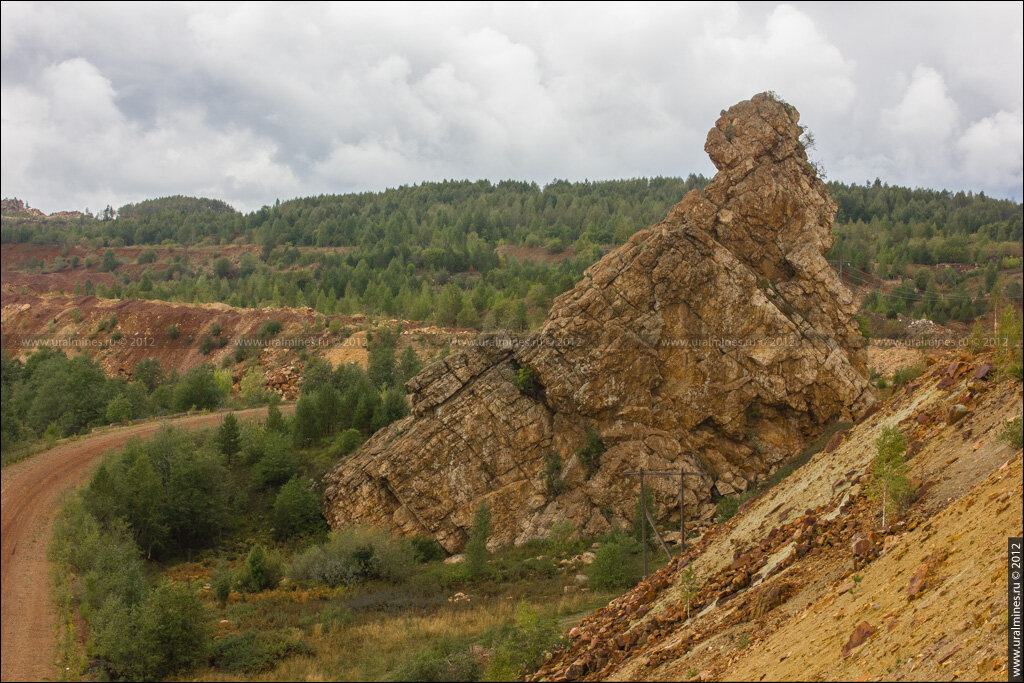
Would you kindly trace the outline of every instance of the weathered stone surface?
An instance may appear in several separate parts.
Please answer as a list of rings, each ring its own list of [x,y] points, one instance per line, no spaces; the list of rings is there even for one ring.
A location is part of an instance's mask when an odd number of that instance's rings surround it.
[[[848,641],[842,648],[842,653],[844,657],[850,656],[854,650],[866,641],[868,637],[874,633],[874,629],[865,621],[861,621],[852,633]]]
[[[764,93],[724,111],[704,146],[719,171],[703,193],[690,192],[661,223],[640,231],[589,269],[580,283],[556,299],[543,327],[532,336],[492,336],[427,368],[409,382],[414,415],[377,434],[325,479],[325,507],[332,526],[356,522],[388,526],[403,534],[430,534],[451,552],[464,545],[475,508],[487,501],[492,514],[492,544],[519,542],[542,535],[558,520],[567,520],[588,535],[630,518],[637,484],[622,474],[630,469],[684,469],[698,473],[686,478],[687,519],[711,517],[714,497],[745,490],[780,461],[795,454],[821,424],[860,417],[875,399],[867,378],[864,342],[853,320],[854,300],[825,260],[836,206],[805,157],[796,110]],[[587,479],[576,452],[590,428],[600,434],[606,446],[597,471]],[[565,493],[549,498],[543,482],[544,456],[549,452],[561,457]],[[678,482],[667,479],[649,482],[661,512],[678,511]],[[539,384],[536,391],[521,393],[514,377],[525,366]]]

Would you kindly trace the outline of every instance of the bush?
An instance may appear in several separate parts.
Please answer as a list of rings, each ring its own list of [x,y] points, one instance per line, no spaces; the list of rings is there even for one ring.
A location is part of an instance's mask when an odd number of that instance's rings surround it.
[[[212,366],[204,364],[187,371],[174,386],[172,401],[176,410],[183,411],[194,409],[202,410],[215,408],[221,404],[226,394],[216,380]]]
[[[535,377],[531,368],[524,366],[517,368],[515,379],[516,384],[521,394],[528,396],[534,396],[539,392],[540,386]]]
[[[261,339],[268,339],[280,333],[283,328],[282,323],[276,320],[267,320],[257,329],[257,337]]]
[[[339,458],[347,456],[356,450],[362,445],[366,438],[358,429],[350,428],[340,434],[334,441],[329,452],[333,458]]]
[[[600,467],[600,459],[606,449],[604,442],[600,435],[593,430],[589,430],[586,434],[584,444],[577,449],[576,453],[584,470],[584,478],[589,480]]]
[[[267,401],[270,393],[265,389],[263,375],[258,368],[254,368],[249,369],[243,377],[240,382],[239,392],[246,405],[251,406],[259,405]]]
[[[166,583],[154,589],[144,608],[140,635],[152,659],[154,672],[162,676],[174,672],[186,671],[197,665],[205,655],[208,635],[206,613],[197,595],[186,586]]]
[[[214,641],[211,650],[211,664],[221,671],[250,674],[267,671],[283,660],[295,655],[310,655],[315,653],[314,648],[300,638],[281,631],[259,632],[248,631],[240,633],[233,633]]]
[[[245,565],[239,574],[238,583],[243,590],[254,593],[267,589],[272,589],[277,587],[284,575],[284,564],[281,558],[275,553],[268,552],[263,546],[257,544],[252,547],[246,559]]]
[[[467,641],[445,637],[438,642],[418,651],[397,666],[390,679],[394,681],[421,681],[425,682],[444,681],[479,681],[483,672],[483,667],[479,658],[471,651]]]
[[[321,512],[319,497],[313,492],[310,480],[295,478],[282,486],[273,504],[272,519],[275,536],[282,539],[298,536],[319,534],[326,530],[326,524]]]
[[[116,601],[126,608],[133,607],[144,599],[148,589],[137,545],[132,540],[128,526],[122,522],[116,522],[109,528],[104,528],[79,500],[62,507],[55,523],[50,550],[50,558],[61,565],[73,568],[82,579],[81,606],[83,616],[90,620],[106,602]]]
[[[689,565],[686,569],[679,573],[677,584],[680,600],[684,602],[686,606],[686,615],[689,619],[691,601],[698,591],[700,586],[700,578],[692,565]]]
[[[566,484],[562,477],[562,464],[561,459],[555,452],[548,452],[544,457],[544,477],[545,489],[548,496],[552,498],[556,497],[562,493],[566,489]]]
[[[111,400],[106,407],[106,417],[109,423],[124,423],[129,421],[132,416],[132,405],[130,400],[124,395],[119,395]]]
[[[356,584],[380,579],[399,584],[409,578],[416,560],[412,544],[401,540],[393,539],[382,532],[361,527],[349,527],[333,531],[327,543],[309,548],[293,557],[290,575],[293,581],[322,584],[333,587]]]
[[[409,539],[409,543],[416,562],[421,563],[425,563],[443,560],[446,556],[445,551],[435,539],[425,536],[415,536]]]
[[[594,560],[590,567],[588,583],[593,587],[600,590],[629,588],[636,584],[642,573],[637,566],[636,554],[639,549],[638,544],[632,539],[622,534],[614,534],[604,541],[598,549]]]
[[[566,520],[561,520],[553,524],[547,537],[545,543],[548,553],[556,557],[568,555],[573,553],[579,550],[580,542],[576,529],[572,523]]]
[[[179,328],[177,324],[170,324],[166,329],[166,333],[168,337],[172,340],[178,339],[180,333]]]
[[[230,524],[227,475],[218,455],[203,435],[181,432],[166,426],[148,441],[131,441],[118,453],[109,457],[100,465],[82,496],[86,507],[101,523],[111,525],[116,518],[131,524],[132,534],[147,555],[168,556],[184,550],[206,547],[220,539],[223,530]]]
[[[897,388],[919,377],[923,374],[924,370],[923,366],[919,365],[911,365],[899,369],[893,373],[892,380],[892,387]]]
[[[208,334],[204,334],[200,339],[200,351],[203,355],[207,355],[216,348],[217,348],[216,343],[212,337]]]
[[[1006,421],[1003,429],[998,438],[1010,444],[1017,449],[1021,449],[1024,444],[1024,434],[1022,434],[1022,417],[1019,416],[1011,420]]]
[[[108,670],[117,677],[132,680],[160,680],[174,674],[188,671],[205,658],[208,644],[208,628],[205,611],[195,593],[184,586],[165,583],[154,590],[144,604],[129,608],[116,599],[107,602],[91,624],[94,650],[103,660]]]
[[[496,639],[487,665],[487,679],[501,681],[519,680],[528,672],[535,670],[543,661],[545,652],[557,649],[561,642],[561,630],[555,617],[542,618],[527,602],[519,602],[514,623],[502,630]]]

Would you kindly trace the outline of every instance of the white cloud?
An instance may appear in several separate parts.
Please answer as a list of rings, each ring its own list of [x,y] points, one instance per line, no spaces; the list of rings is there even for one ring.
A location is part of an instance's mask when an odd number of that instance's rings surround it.
[[[959,113],[957,105],[948,95],[945,82],[941,74],[929,67],[917,66],[899,104],[881,112],[881,120],[887,132],[893,161],[904,173],[911,172],[917,173],[948,169],[951,161],[951,140],[958,126]]]
[[[879,176],[891,182],[976,189],[1020,197],[1020,9],[995,5],[967,13],[943,6],[922,8],[708,3],[395,5],[391,4],[134,4],[3,4],[3,190],[48,210],[115,203],[168,193],[211,194],[246,209],[289,196],[368,189],[453,177],[536,180],[626,177],[713,171],[701,148],[720,109],[768,88],[795,104],[820,143],[816,153],[833,178],[858,181]],[[950,34],[958,36],[955,60],[944,57]]]
[[[1024,123],[1020,110],[1013,113],[1000,111],[994,115],[973,123],[956,142],[956,149],[960,153],[963,170],[970,176],[977,179],[985,186],[998,186],[1008,180],[1019,187],[1024,179],[1022,175],[1024,139]]]

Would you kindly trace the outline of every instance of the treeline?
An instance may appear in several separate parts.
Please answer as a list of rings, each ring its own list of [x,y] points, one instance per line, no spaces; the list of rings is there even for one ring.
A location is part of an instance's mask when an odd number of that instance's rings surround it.
[[[1024,237],[1022,207],[1016,201],[995,199],[979,194],[888,186],[877,180],[872,184],[863,186],[829,183],[829,190],[839,207],[836,218],[835,243],[828,258],[884,278],[905,275],[908,265],[967,264],[980,267],[1021,256],[1021,247]]]
[[[324,314],[368,314],[431,321],[447,326],[523,330],[542,322],[553,298],[578,282],[584,269],[637,230],[658,221],[691,189],[702,189],[708,180],[695,174],[688,177],[576,183],[557,181],[542,188],[534,183],[447,181],[363,194],[319,196],[278,203],[244,215],[214,201],[174,197],[125,206],[110,220],[84,218],[67,225],[4,216],[2,241],[84,245],[105,254],[87,259],[85,266],[114,273],[118,280],[111,286],[87,282],[75,292],[114,298],[145,298],[189,302],[222,302],[237,306],[309,306]],[[854,276],[887,279],[911,275],[914,265],[958,264],[1018,271],[1021,265],[1022,205],[977,194],[891,187],[876,180],[871,185],[828,185],[839,206],[829,258]],[[198,243],[211,245],[248,244],[255,248],[236,262],[221,256],[199,263],[182,248]],[[151,250],[141,251],[131,274],[117,262],[111,246],[173,244],[176,252],[161,262]],[[517,258],[502,255],[501,246],[532,247]],[[968,307],[947,306],[947,317],[961,317]],[[78,267],[62,257],[55,270]]]
[[[224,404],[231,390],[231,376],[229,370],[216,370],[206,363],[179,375],[176,370],[165,371],[157,359],[146,359],[138,365],[131,380],[121,377],[108,377],[98,362],[83,353],[69,358],[60,350],[44,347],[30,354],[24,362],[3,352],[0,356],[2,379],[0,418],[2,422],[2,447],[5,460],[25,444],[41,438],[56,439],[81,433],[95,426],[127,422],[134,419],[195,409],[212,409]]]

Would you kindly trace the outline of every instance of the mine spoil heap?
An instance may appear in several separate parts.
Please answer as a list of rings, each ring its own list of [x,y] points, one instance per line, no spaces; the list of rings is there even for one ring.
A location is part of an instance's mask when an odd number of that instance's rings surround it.
[[[685,480],[687,519],[709,519],[717,497],[743,491],[801,449],[823,424],[860,417],[875,400],[867,377],[864,341],[856,325],[854,300],[825,260],[836,206],[805,155],[798,111],[770,94],[761,94],[725,110],[708,135],[705,149],[719,171],[703,192],[690,191],[662,222],[640,231],[588,269],[580,283],[556,299],[542,329],[528,336],[491,336],[428,367],[409,381],[413,415],[374,435],[356,454],[340,463],[324,480],[326,517],[334,527],[355,523],[388,527],[401,534],[432,535],[451,553],[464,546],[475,509],[485,501],[491,512],[492,546],[544,536],[555,521],[567,520],[585,534],[598,534],[632,517],[637,484],[623,473],[640,468],[696,471]],[[678,512],[678,480],[665,479],[651,485],[662,518]],[[593,430],[605,446],[596,469],[586,467],[578,451]]]

